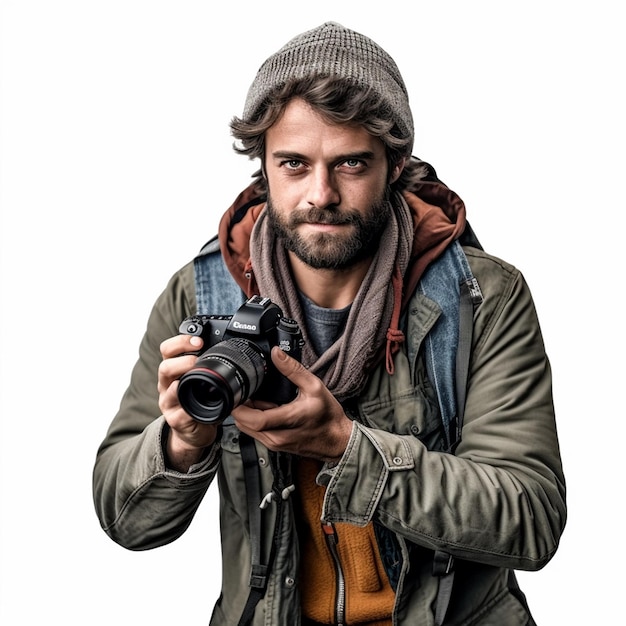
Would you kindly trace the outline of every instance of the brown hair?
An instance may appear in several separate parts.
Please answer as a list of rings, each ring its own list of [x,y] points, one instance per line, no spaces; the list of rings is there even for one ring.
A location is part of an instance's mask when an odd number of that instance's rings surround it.
[[[406,186],[412,165],[409,160],[413,137],[403,137],[394,121],[385,101],[370,90],[364,90],[348,80],[329,77],[314,76],[302,79],[292,80],[271,92],[255,117],[249,121],[234,116],[230,125],[232,134],[237,141],[233,146],[235,151],[252,159],[258,158],[263,164],[265,147],[265,133],[279,118],[289,101],[297,97],[303,99],[327,120],[339,124],[357,124],[362,126],[372,135],[380,138],[385,146],[390,171],[403,158],[407,157],[408,170],[393,184],[399,191]],[[254,174],[257,183],[264,191],[266,186],[260,169]]]

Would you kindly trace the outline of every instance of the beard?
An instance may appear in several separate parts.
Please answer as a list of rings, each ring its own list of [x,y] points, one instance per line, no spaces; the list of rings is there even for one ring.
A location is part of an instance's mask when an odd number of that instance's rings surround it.
[[[302,262],[315,269],[345,270],[354,266],[365,259],[373,257],[377,250],[392,209],[387,195],[383,195],[363,213],[356,210],[341,210],[333,206],[326,208],[313,207],[309,209],[295,210],[286,216],[273,203],[269,193],[267,202],[268,224],[277,237],[281,239],[286,249],[291,252]],[[318,233],[304,237],[297,231],[297,226],[304,223],[311,223],[341,225],[347,226],[345,233]]]

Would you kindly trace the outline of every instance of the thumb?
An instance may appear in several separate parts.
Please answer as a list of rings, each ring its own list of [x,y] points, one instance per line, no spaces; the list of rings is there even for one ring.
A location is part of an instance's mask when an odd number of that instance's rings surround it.
[[[302,376],[307,374],[305,367],[297,360],[281,349],[277,346],[273,346],[271,353],[272,361],[279,372],[297,385]]]

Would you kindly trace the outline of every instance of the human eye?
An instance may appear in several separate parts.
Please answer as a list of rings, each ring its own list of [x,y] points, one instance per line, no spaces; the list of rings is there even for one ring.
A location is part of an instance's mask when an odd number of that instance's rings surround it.
[[[367,169],[367,162],[362,159],[354,157],[350,157],[343,160],[339,163],[339,168],[344,171],[350,173],[361,173]]]
[[[293,159],[285,159],[280,162],[280,167],[285,169],[289,171],[297,171],[303,168],[303,164],[300,160],[291,158]]]

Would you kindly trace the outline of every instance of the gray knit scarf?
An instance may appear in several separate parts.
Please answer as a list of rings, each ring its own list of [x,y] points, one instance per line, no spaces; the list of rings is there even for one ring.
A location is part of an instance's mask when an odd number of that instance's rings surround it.
[[[337,399],[343,400],[356,395],[364,386],[370,365],[386,339],[394,305],[393,276],[396,271],[402,277],[408,265],[413,239],[413,225],[410,210],[402,196],[396,193],[392,197],[392,210],[375,256],[352,305],[344,333],[328,350],[318,357],[306,339],[306,326],[297,288],[292,277],[286,250],[268,225],[267,211],[262,211],[252,230],[250,244],[252,265],[260,294],[269,298],[281,307],[285,316],[297,320],[301,327],[306,341],[303,351],[302,361],[309,371],[317,375]]]

